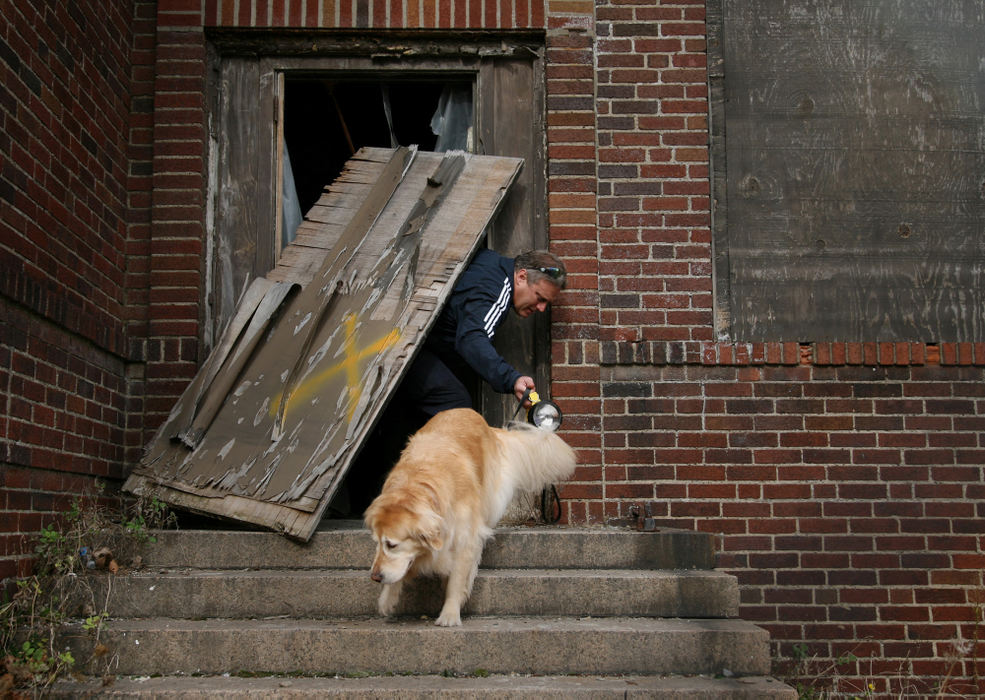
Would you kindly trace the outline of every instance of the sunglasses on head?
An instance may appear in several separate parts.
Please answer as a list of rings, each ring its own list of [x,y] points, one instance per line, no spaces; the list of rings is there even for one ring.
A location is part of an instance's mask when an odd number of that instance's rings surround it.
[[[556,267],[535,267],[530,269],[532,269],[540,272],[547,275],[553,279],[558,279],[562,276],[562,272],[560,268]]]

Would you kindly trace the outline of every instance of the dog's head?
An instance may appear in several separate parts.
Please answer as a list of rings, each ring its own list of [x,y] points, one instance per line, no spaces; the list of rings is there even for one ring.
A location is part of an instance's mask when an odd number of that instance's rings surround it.
[[[376,498],[365,513],[365,521],[373,536],[377,546],[370,577],[376,582],[391,584],[401,580],[407,573],[414,561],[421,557],[428,556],[443,545],[440,530],[440,518],[434,510],[419,503],[395,498],[385,493]]]

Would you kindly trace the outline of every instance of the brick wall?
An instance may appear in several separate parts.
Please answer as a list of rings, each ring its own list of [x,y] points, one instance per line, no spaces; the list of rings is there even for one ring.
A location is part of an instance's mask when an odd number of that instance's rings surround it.
[[[599,330],[599,270],[597,220],[597,135],[594,7],[589,3],[552,3],[546,49],[549,236],[551,249],[565,260],[570,275],[561,302],[552,309],[552,375],[551,397],[564,404],[567,441],[579,451],[579,466],[565,492],[571,509],[567,517],[575,521],[601,517],[600,464],[601,437],[599,422],[601,400],[597,366]]]
[[[602,2],[598,9],[598,228],[600,269],[599,288],[601,338],[628,341],[711,340],[712,289],[709,262],[711,258],[708,164],[708,113],[705,51],[704,0],[688,0],[653,3]]]
[[[158,3],[153,103],[153,155],[150,172],[152,189],[147,272],[149,289],[146,326],[146,390],[144,427],[151,431],[163,421],[202,361],[199,345],[200,325],[203,316],[205,263],[207,131],[205,104],[206,49],[200,25],[194,32],[184,27],[189,16],[181,9],[190,3]]]
[[[570,519],[625,519],[633,509],[649,506],[660,524],[721,533],[720,567],[739,576],[742,616],[770,630],[777,655],[777,671],[790,671],[798,643],[817,659],[813,669],[846,694],[918,697],[931,695],[968,696],[985,690],[979,675],[985,583],[982,579],[985,505],[983,428],[985,344],[837,343],[811,344],[717,344],[713,336],[704,19],[703,1],[669,0],[661,2],[605,2],[597,4],[599,315],[600,455],[580,468],[585,481],[564,488]],[[591,376],[567,341],[554,354],[562,375]],[[560,339],[577,326],[575,315],[555,333]]]
[[[507,29],[542,28],[544,24],[545,0],[395,0],[238,0],[205,0],[203,11],[201,0],[168,0],[160,2],[166,13],[161,18],[174,27],[222,26],[227,27],[412,29]],[[571,0],[557,5],[592,7],[584,0]]]
[[[580,211],[572,211],[570,193],[551,197],[551,245],[567,259],[577,273],[555,312],[552,396],[564,404],[568,439],[580,448],[580,468],[563,493],[568,500],[568,517],[574,521],[603,521],[622,507],[603,476],[607,438],[603,429],[599,371],[599,341],[710,340],[711,305],[707,104],[703,0],[597,3],[594,23],[584,25],[593,31],[591,55],[579,56],[577,64],[593,68],[594,85],[581,87],[580,95],[587,97],[593,90],[594,134],[577,133],[585,143],[595,138],[595,163],[584,162],[593,155],[591,148],[581,147],[582,162],[571,162],[574,148],[555,147],[548,153],[552,188],[582,192]],[[548,82],[548,106],[575,103],[569,94],[571,82]],[[548,55],[548,76],[566,69],[554,53]],[[549,111],[549,125],[565,113]],[[582,179],[558,177],[572,173],[592,176]],[[549,143],[556,141],[549,127]]]
[[[699,343],[609,343],[602,346],[604,485],[608,513],[626,515],[631,504],[650,505],[659,524],[722,533],[719,566],[740,578],[742,617],[769,629],[780,660],[777,670],[792,665],[796,644],[805,643],[821,669],[850,654],[856,658],[833,668],[842,692],[862,695],[870,682],[877,693],[900,697],[932,697],[946,678],[948,698],[985,692],[979,670],[983,655],[985,495],[983,431],[985,427],[985,372],[980,354],[985,345],[901,346],[868,344],[778,345],[719,345]]]
[[[54,3],[28,12],[0,0],[2,21],[2,211],[4,273],[0,385],[12,396],[3,415],[5,506],[29,528],[91,474],[117,475],[171,406],[200,361],[206,181],[205,27],[544,29],[546,54],[549,224],[551,247],[568,261],[572,281],[553,313],[553,397],[565,407],[565,437],[579,448],[579,472],[562,490],[568,522],[599,522],[626,517],[633,506],[649,505],[662,525],[702,529],[721,535],[721,565],[741,580],[741,615],[770,629],[780,660],[803,642],[824,668],[848,652],[858,659],[834,668],[846,693],[870,682],[880,693],[928,695],[946,678],[950,694],[973,694],[982,650],[983,451],[985,344],[719,344],[714,338],[704,0],[342,0],[142,0],[110,13],[112,27],[133,11],[131,28],[86,40],[125,68],[115,77],[81,52],[76,69],[96,75],[69,94],[51,93],[43,66],[67,60],[75,49],[57,49],[61,34],[33,44],[23,40],[43,18],[96,32],[84,10],[64,10]],[[72,207],[42,205],[65,180]],[[128,80],[133,96],[129,113],[114,88]],[[68,263],[62,246],[83,253]]]
[[[2,0],[0,4],[0,333],[0,488],[0,508],[4,515],[0,535],[0,579],[24,569],[20,553],[26,540],[65,508],[73,494],[94,489],[94,478],[119,479],[139,442],[128,421],[131,348],[128,341],[128,321],[139,314],[128,295],[135,282],[128,265],[132,219],[130,121],[132,96],[131,51],[135,34],[134,7],[145,3],[123,2],[95,4],[46,1],[27,3]]]

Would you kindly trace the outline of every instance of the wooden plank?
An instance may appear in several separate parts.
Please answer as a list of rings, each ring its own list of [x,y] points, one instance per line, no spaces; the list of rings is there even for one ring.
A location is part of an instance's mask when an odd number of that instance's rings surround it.
[[[220,69],[219,118],[223,122],[218,134],[218,157],[224,165],[218,169],[223,178],[216,185],[217,229],[213,264],[215,280],[212,315],[215,329],[222,328],[233,314],[239,297],[254,279],[264,275],[273,266],[279,244],[272,232],[279,216],[275,216],[276,194],[266,183],[274,182],[272,174],[278,158],[273,151],[276,144],[274,110],[276,106],[270,98],[275,75],[253,58],[230,58],[223,61]]]
[[[275,316],[291,293],[299,288],[297,284],[286,282],[276,283],[266,292],[258,305],[247,326],[228,355],[221,358],[221,364],[208,368],[209,376],[201,398],[197,400],[193,420],[178,433],[178,438],[187,446],[194,447],[198,445],[222,404],[253,354],[264,333],[270,325]]]
[[[547,223],[546,162],[543,138],[544,126],[543,55],[531,53],[528,57],[483,62],[477,87],[480,92],[478,121],[479,141],[485,153],[523,157],[526,164],[489,233],[489,247],[510,256],[532,249],[543,249],[548,247]],[[509,363],[525,374],[531,374],[542,391],[550,385],[550,313],[536,315],[522,322],[512,313],[497,330],[495,347]],[[505,425],[514,413],[517,400],[510,394],[499,394],[483,383],[480,387],[481,411],[492,425]]]
[[[455,280],[480,243],[481,236],[519,170],[520,160],[420,153],[378,215],[368,205],[351,220],[311,281],[281,314],[266,343],[257,350],[199,444],[182,455],[174,446],[152,464],[142,463],[127,483],[128,490],[154,488],[161,499],[210,513],[247,520],[305,539],[313,532],[358,445],[368,433]],[[457,179],[443,175],[456,160],[463,166]]]
[[[356,156],[348,161],[338,179],[328,187],[302,223],[298,231],[296,240],[282,251],[276,266],[267,276],[278,281],[292,281],[306,286],[315,275],[323,262],[325,253],[336,245],[360,207],[369,187],[380,179],[392,153],[390,149],[366,148],[359,151]]]
[[[408,149],[397,149],[380,178],[366,196],[361,206],[343,232],[335,248],[336,254],[329,254],[314,281],[297,300],[292,314],[299,321],[292,331],[288,322],[280,325],[280,334],[271,338],[271,365],[277,366],[277,359],[275,353],[300,342],[300,351],[293,369],[283,380],[282,399],[274,414],[273,440],[280,440],[291,397],[297,388],[297,384],[311,362],[310,352],[330,312],[334,311],[336,302],[349,286],[358,284],[359,264],[351,264],[364,248],[373,248],[372,244],[380,238],[370,235],[370,231],[389,203],[416,153]],[[276,382],[269,386],[262,386],[256,391],[268,400],[278,389]],[[258,358],[259,371],[262,378],[268,377],[268,365]],[[378,259],[377,251],[373,249],[372,260]],[[338,329],[330,328],[333,333]]]
[[[272,282],[262,278],[256,280],[241,300],[236,313],[224,332],[219,342],[173,408],[167,420],[161,425],[143,457],[143,463],[152,464],[184,452],[180,445],[193,448],[201,438],[201,433],[211,420],[217,409],[216,396],[224,397],[285,297],[295,285]]]
[[[215,497],[178,488],[174,484],[167,486],[152,478],[136,473],[128,479],[126,486],[127,491],[139,496],[153,496],[179,508],[206,515],[219,516],[232,520],[248,522],[286,534],[290,534],[292,526],[297,522],[299,515],[283,507],[229,494],[222,496],[220,505]]]
[[[981,173],[985,171],[985,63],[981,39],[985,26],[980,4],[906,0],[890,3],[867,0],[766,0],[753,6],[738,0],[719,0],[709,12],[709,50],[712,87],[713,222],[718,330],[734,340],[970,341],[980,339],[985,321],[980,289],[985,250],[981,226],[985,213]]]

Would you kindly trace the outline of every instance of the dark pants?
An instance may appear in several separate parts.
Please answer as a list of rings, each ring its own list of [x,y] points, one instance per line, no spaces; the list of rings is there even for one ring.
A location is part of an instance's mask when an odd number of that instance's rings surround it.
[[[472,399],[465,385],[453,371],[436,355],[426,348],[422,348],[402,382],[398,395],[399,403],[407,409],[419,411],[429,418],[442,411],[457,408],[472,408]]]

